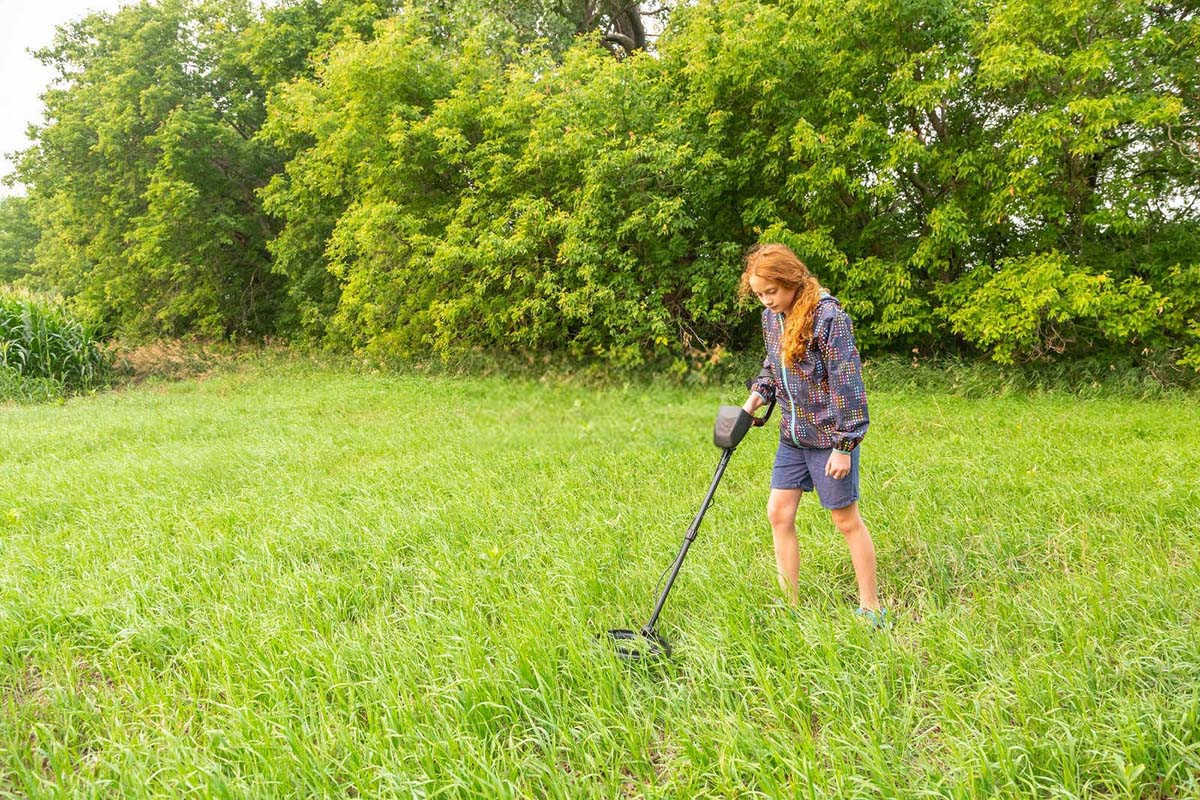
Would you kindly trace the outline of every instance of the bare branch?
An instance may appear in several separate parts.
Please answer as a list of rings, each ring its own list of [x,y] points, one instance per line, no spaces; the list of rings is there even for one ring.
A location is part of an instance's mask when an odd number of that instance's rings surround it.
[[[1168,124],[1164,126],[1167,138],[1171,143],[1175,145],[1181,155],[1186,159],[1194,163],[1200,164],[1200,142],[1195,141],[1189,142],[1178,141],[1173,134],[1173,126]]]
[[[605,34],[603,41],[617,44],[624,48],[629,53],[633,53],[637,48],[635,42],[631,37],[619,32],[613,32]]]

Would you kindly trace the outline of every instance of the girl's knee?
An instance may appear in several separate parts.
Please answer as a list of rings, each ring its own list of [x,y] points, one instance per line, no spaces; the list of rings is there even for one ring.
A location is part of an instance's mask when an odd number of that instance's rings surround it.
[[[840,509],[832,509],[831,514],[832,520],[836,528],[845,535],[852,535],[863,527],[863,523],[856,504]]]
[[[769,501],[766,509],[768,521],[772,528],[787,527],[794,526],[796,514],[796,509],[794,504],[784,503]]]

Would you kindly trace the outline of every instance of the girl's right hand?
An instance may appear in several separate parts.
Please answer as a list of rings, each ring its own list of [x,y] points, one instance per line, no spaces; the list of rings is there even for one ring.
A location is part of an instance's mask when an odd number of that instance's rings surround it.
[[[762,406],[765,402],[761,395],[756,392],[751,392],[748,398],[742,407],[747,413],[753,414],[755,410]]]

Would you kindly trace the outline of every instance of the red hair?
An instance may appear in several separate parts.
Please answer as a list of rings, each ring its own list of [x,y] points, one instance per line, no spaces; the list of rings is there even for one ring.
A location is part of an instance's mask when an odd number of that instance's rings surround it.
[[[782,244],[766,244],[753,246],[746,254],[745,265],[739,287],[739,297],[744,299],[753,293],[748,280],[753,276],[772,281],[788,289],[793,289],[797,292],[792,305],[786,314],[782,350],[782,356],[785,364],[792,364],[803,358],[812,337],[814,315],[822,290],[821,284],[789,247]]]

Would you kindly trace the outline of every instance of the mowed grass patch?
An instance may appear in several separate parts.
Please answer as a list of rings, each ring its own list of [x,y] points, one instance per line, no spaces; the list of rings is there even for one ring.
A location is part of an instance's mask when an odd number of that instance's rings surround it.
[[[800,507],[802,607],[794,615],[780,607],[764,507],[777,430],[753,430],[734,456],[660,621],[677,654],[668,664],[627,667],[592,638],[607,627],[640,627],[720,455],[710,442],[717,404],[742,400],[740,390],[632,386],[600,390],[524,380],[367,375],[277,363],[205,379],[0,411],[0,791],[14,795],[480,797],[1194,796],[1200,792],[1200,602],[1197,598],[1200,412],[1194,399],[1086,400],[1051,394],[968,400],[930,393],[871,393],[872,426],[863,451],[863,511],[877,544],[882,592],[899,617],[892,634],[873,634],[853,619],[854,583],[845,544],[811,496]]]

